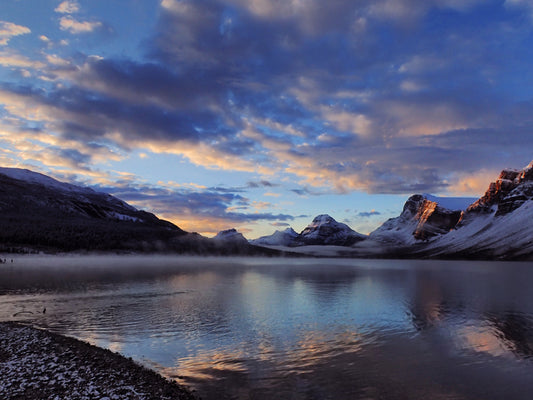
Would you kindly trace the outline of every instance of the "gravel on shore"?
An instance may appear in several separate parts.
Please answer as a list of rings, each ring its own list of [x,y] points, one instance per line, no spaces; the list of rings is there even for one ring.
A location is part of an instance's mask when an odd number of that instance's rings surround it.
[[[189,390],[134,362],[118,354],[72,338],[12,322],[0,322],[0,399],[7,400],[23,399],[28,400],[81,400],[90,399],[113,400],[125,399],[140,400],[172,400],[176,399],[191,400],[198,399]]]

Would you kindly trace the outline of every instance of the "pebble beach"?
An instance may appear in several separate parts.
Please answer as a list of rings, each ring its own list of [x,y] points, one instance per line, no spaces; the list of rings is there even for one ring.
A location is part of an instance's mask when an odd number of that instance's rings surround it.
[[[1,322],[0,327],[0,399],[7,400],[23,399],[28,400],[83,400],[88,399],[115,400],[121,399],[144,400],[190,400],[199,399],[191,391],[121,355],[72,338],[12,322]]]

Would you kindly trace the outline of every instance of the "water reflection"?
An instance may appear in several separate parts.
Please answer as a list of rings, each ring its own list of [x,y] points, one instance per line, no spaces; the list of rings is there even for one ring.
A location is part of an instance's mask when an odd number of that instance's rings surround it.
[[[140,360],[166,375],[194,387],[206,399],[299,399],[405,398],[412,399],[528,398],[533,389],[533,297],[528,286],[533,276],[533,265],[497,263],[352,260],[301,260],[185,258],[107,257],[92,260],[80,258],[32,259],[25,265],[0,271],[0,318],[22,320],[62,333],[73,335]]]
[[[493,333],[497,338],[506,348],[514,353],[519,357],[524,358],[531,358],[533,355],[533,317],[527,314],[513,311],[511,312],[504,312],[500,314],[488,314],[486,317],[487,322],[493,327]]]

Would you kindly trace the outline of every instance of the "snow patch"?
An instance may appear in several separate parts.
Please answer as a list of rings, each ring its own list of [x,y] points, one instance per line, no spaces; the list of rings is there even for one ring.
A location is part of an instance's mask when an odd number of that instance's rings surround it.
[[[84,193],[86,194],[91,193],[95,193],[91,188],[82,187],[59,181],[48,176],[25,169],[13,168],[0,167],[0,173],[11,178],[34,184],[39,184],[51,188],[65,192]]]

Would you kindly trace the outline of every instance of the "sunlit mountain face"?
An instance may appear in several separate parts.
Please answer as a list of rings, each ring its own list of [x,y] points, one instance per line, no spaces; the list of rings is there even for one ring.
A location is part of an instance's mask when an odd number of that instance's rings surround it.
[[[272,0],[163,0],[156,2],[85,0],[43,0],[29,6],[20,0],[5,0],[0,3],[0,166],[25,168],[115,195],[136,207],[156,214],[187,231],[211,236],[233,227],[252,239],[291,227],[300,233],[316,215],[326,214],[366,235],[390,218],[398,216],[407,198],[414,193],[480,197],[495,174],[505,167],[521,168],[531,160],[532,128],[529,104],[532,98],[530,37],[533,29],[533,6],[527,1],[388,0],[279,2]]]

